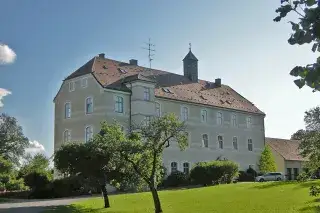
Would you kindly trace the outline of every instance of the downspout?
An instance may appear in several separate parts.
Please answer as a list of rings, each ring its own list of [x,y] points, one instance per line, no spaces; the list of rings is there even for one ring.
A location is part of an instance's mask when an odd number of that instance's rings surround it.
[[[131,92],[129,98],[130,103],[129,106],[129,114],[130,112],[129,119],[129,129],[131,133],[132,127],[132,123],[131,125],[132,119],[132,111],[131,113],[132,105],[132,100],[131,102],[132,98],[132,84],[130,81],[130,88]]]

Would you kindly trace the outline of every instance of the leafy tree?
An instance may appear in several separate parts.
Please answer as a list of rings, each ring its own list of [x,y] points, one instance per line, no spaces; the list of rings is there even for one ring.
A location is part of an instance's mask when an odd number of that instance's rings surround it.
[[[125,137],[120,137],[116,125],[110,125],[105,122],[102,124],[100,141],[106,141],[106,144],[111,143],[115,153],[118,152],[123,163],[129,163],[137,174],[146,182],[152,194],[156,213],[162,212],[162,208],[156,187],[161,178],[160,175],[162,171],[162,156],[164,149],[168,147],[173,143],[177,143],[182,151],[188,144],[185,132],[185,124],[177,119],[177,117],[173,114],[169,114],[162,117],[152,119],[148,125],[141,125],[133,127],[133,130]]]
[[[305,122],[307,132],[308,131],[320,131],[320,107],[319,106],[312,108],[305,112],[304,120]]]
[[[281,6],[275,12],[279,14],[274,19],[275,22],[279,22],[290,13],[292,12],[296,13],[299,19],[299,22],[290,21],[292,28],[292,33],[287,42],[291,45],[295,45],[312,44],[312,48],[311,48],[313,52],[320,52],[320,6],[320,1],[316,0],[281,0]],[[292,69],[290,75],[295,77],[299,77],[293,82],[300,88],[306,85],[312,88],[314,92],[320,89],[320,57],[318,57],[315,63],[304,66],[297,66]]]
[[[308,158],[308,160],[305,164],[307,165],[305,165],[312,173],[312,171],[316,171],[319,167],[320,169],[320,132],[316,131],[312,131],[308,132],[301,141],[300,146],[299,144],[300,153],[302,156]]]
[[[264,173],[271,172],[275,172],[276,170],[276,166],[274,158],[271,150],[269,146],[265,146],[265,147],[261,155],[259,162],[259,170]]]
[[[43,154],[39,153],[33,156],[30,156],[20,169],[19,172],[19,176],[21,176],[21,177],[29,173],[34,172],[45,172],[50,170],[49,165],[49,159]]]
[[[0,115],[0,155],[9,160],[17,165],[19,164],[19,160],[23,155],[25,151],[25,148],[27,148],[29,144],[28,138],[24,136],[21,125],[19,127],[17,120],[13,117],[11,117],[3,113],[1,114]]]
[[[306,130],[301,129],[299,130],[292,135],[291,136],[291,140],[302,140],[302,139],[305,135],[306,134],[307,134]]]

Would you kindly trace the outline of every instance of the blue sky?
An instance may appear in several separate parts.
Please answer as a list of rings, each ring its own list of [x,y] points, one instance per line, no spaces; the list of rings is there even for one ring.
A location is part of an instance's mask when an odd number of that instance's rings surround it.
[[[142,47],[149,37],[155,45],[156,53],[152,67],[182,74],[182,60],[188,50],[188,43],[192,42],[192,50],[199,60],[199,75],[201,79],[212,80],[218,77],[222,78],[222,83],[229,85],[251,101],[266,113],[266,136],[289,138],[292,133],[304,126],[303,117],[304,111],[318,104],[319,93],[312,93],[310,88],[299,90],[293,83],[289,72],[295,65],[311,63],[317,57],[308,46],[290,46],[287,41],[291,31],[290,25],[285,21],[278,23],[273,22],[275,10],[280,4],[280,0],[256,1],[214,1],[210,0],[194,1],[160,1],[120,0],[116,1],[96,0],[92,1],[76,0],[65,1],[59,0],[52,1],[46,0],[23,1],[17,0],[2,0],[0,18],[0,43],[5,43],[15,51],[17,57],[14,63],[0,66],[0,87],[9,90],[12,94],[3,98],[4,106],[0,110],[16,117],[22,126],[27,137],[32,141],[36,140],[43,144],[48,154],[53,152],[53,112],[54,106],[52,101],[65,77],[98,53],[104,52],[107,57],[124,61],[134,58],[138,59],[140,65],[148,66],[147,53]]]

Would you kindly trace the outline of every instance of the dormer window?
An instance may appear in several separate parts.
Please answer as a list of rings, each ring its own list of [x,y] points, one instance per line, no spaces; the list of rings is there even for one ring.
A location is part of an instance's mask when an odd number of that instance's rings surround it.
[[[168,88],[162,88],[163,91],[167,93],[174,93]]]
[[[122,74],[126,74],[127,72],[127,71],[121,68],[119,68],[119,70]]]

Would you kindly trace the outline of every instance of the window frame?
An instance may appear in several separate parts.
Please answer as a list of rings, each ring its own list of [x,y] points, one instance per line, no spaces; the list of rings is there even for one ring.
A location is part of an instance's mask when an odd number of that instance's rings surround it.
[[[90,142],[91,138],[92,140],[94,135],[93,132],[93,126],[91,125],[89,125],[85,127],[85,140],[86,144],[88,142]],[[90,128],[91,130],[91,134],[90,132],[91,136],[91,137],[88,141],[87,134],[87,129]]]
[[[171,161],[173,162],[170,162],[170,173],[171,173],[179,171],[178,164],[179,163],[175,161]],[[174,171],[171,169],[173,168],[172,165],[174,162],[176,165],[176,170]]]
[[[224,139],[223,135],[219,134],[217,137],[218,147],[218,149],[223,150],[224,148]],[[223,138],[222,139],[221,141],[222,143],[222,149],[220,146],[220,142],[219,137]]]
[[[115,101],[114,106],[116,114],[117,113],[123,114],[124,112],[124,100],[123,96],[117,95],[115,95]],[[120,102],[121,104],[121,111],[117,111],[119,110]],[[121,102],[118,100],[122,100]]]
[[[233,136],[232,140],[233,150],[238,151],[239,150],[238,141],[238,137],[237,136]],[[234,145],[235,144],[236,141],[236,149]],[[236,140],[237,141],[234,140],[235,138]]]
[[[94,103],[93,98],[94,97],[90,96],[86,98],[85,101],[85,114],[88,115],[92,114],[94,110]],[[87,104],[87,100],[90,99],[91,99],[92,109],[92,111],[90,112],[88,112]]]
[[[69,88],[69,92],[71,92],[75,91],[75,81],[70,81],[68,84]],[[71,85],[72,85],[72,86],[71,87]]]
[[[205,109],[201,109],[200,115],[200,119],[202,123],[207,123],[208,113],[209,112]],[[204,115],[204,120],[203,118]]]
[[[146,101],[150,101],[151,99],[150,88],[148,87],[143,87],[144,89],[143,95],[144,94],[143,100]]]
[[[68,102],[65,102],[64,107],[64,119],[70,119],[72,115],[72,105],[70,101],[66,101]],[[67,116],[67,112],[66,107],[68,103],[69,105],[69,111],[68,112],[69,116]]]
[[[202,147],[205,148],[209,148],[209,138],[208,134],[204,133],[203,135],[202,133]],[[208,146],[205,146],[205,141],[204,136],[206,136],[206,140],[207,144],[206,145]]]
[[[189,119],[189,108],[186,106],[181,106],[181,111],[180,112],[181,116],[181,120],[184,121],[188,121]]]
[[[157,117],[161,117],[161,104],[159,102],[155,102],[155,107],[156,115]],[[159,114],[157,110],[157,109],[159,109]],[[158,106],[160,107],[157,107]]]
[[[151,116],[148,115],[144,117],[144,122],[146,126],[149,126],[151,121]]]
[[[217,120],[216,121],[217,125],[222,126],[223,124],[223,113],[220,111],[219,110],[216,114],[217,116]],[[219,124],[219,120],[221,120],[220,122]],[[220,114],[221,116],[222,117],[219,116]]]
[[[253,152],[254,146],[253,147],[253,142],[252,138],[248,138],[247,141],[247,147],[248,151]],[[249,141],[251,141],[251,151],[249,148],[249,143],[250,145]]]
[[[237,115],[234,113],[232,113],[231,118],[231,122],[233,127],[236,127],[237,125]]]
[[[63,143],[67,143],[71,141],[71,130],[67,129],[65,129],[63,133]],[[68,140],[64,140],[66,139],[66,137],[65,133],[68,132],[67,139]]]
[[[189,173],[190,175],[190,163],[186,161],[185,160],[182,164],[183,172],[184,173],[188,175]],[[186,166],[185,168],[185,164],[188,164],[188,168],[187,166],[188,170],[187,174],[185,171]]]
[[[246,126],[247,128],[251,128],[252,126],[252,117],[251,116],[247,116],[246,119]]]
[[[87,88],[88,86],[88,79],[89,78],[85,77],[81,79],[81,87],[83,88]],[[84,83],[85,81],[85,85]]]

